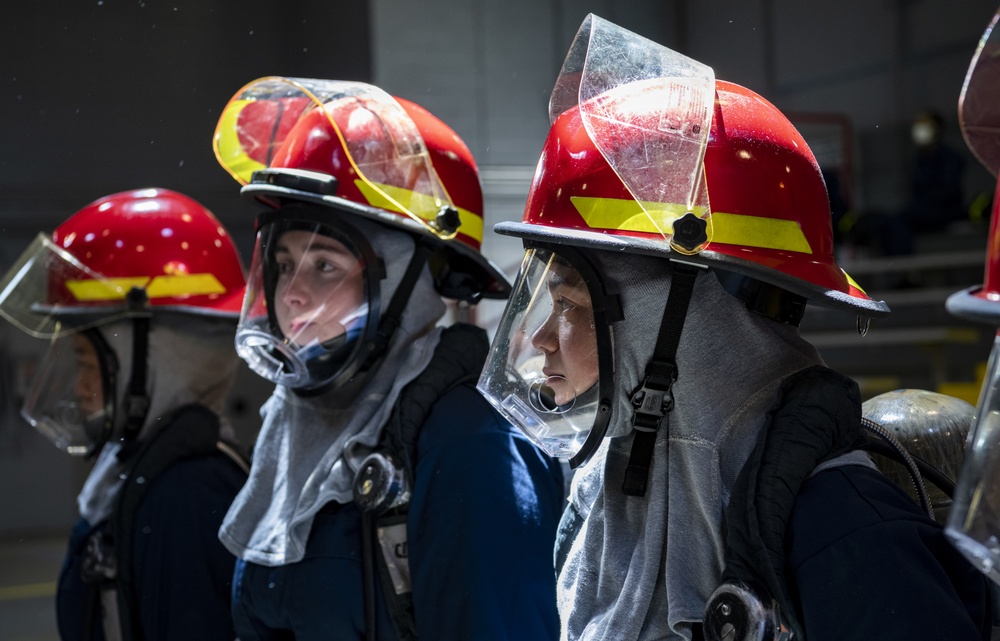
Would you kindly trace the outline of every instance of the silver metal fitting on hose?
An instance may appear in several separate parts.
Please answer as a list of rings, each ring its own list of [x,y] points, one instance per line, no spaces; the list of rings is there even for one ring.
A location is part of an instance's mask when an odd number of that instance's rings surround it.
[[[761,588],[749,583],[722,583],[714,592],[707,603],[703,623],[704,638],[708,641],[790,641],[795,637],[781,614],[778,603]]]
[[[409,502],[411,492],[403,469],[395,464],[394,460],[389,456],[376,451],[364,459],[355,478],[353,489],[355,504],[364,512],[372,512],[381,513]]]

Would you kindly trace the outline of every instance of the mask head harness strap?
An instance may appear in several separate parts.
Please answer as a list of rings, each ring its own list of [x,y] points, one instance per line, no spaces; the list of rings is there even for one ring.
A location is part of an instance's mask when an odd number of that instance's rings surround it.
[[[657,433],[661,426],[669,428],[669,414],[673,408],[672,386],[678,375],[676,353],[697,275],[705,267],[671,259],[672,271],[670,288],[653,355],[646,368],[644,380],[632,394],[634,438],[622,488],[625,495],[644,497]]]
[[[401,324],[402,316],[418,279],[433,252],[433,248],[419,237],[414,237],[415,247],[405,272],[391,299],[386,311],[381,317],[377,331],[373,339],[366,344],[368,354],[365,358],[361,371],[367,371],[386,351],[395,332]]]

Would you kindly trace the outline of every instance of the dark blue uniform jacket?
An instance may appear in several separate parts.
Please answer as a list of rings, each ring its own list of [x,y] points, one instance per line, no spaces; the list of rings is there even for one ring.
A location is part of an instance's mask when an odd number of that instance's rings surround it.
[[[152,480],[136,512],[133,528],[132,560],[138,603],[138,624],[145,641],[231,640],[235,638],[230,611],[231,581],[235,559],[218,541],[218,531],[224,516],[247,476],[232,459],[220,452],[206,456],[177,462]],[[86,542],[94,528],[82,518],[73,530],[58,585],[57,616],[60,636],[65,641],[104,639],[99,602],[91,592],[91,586],[80,578]],[[85,630],[88,607],[96,607],[92,630]],[[110,529],[107,520],[97,528]]]
[[[438,399],[418,439],[414,490],[407,518],[408,552],[417,635],[422,639],[441,641],[505,639],[523,641],[558,638],[558,631],[552,551],[556,528],[564,503],[561,471],[557,463],[541,454],[516,430],[500,418],[471,385],[461,385]],[[330,504],[316,515],[303,561],[271,568],[239,560],[235,579],[233,611],[241,641],[262,639],[339,640],[364,639],[360,514],[355,505]],[[397,639],[380,585],[376,590],[378,640]]]
[[[841,641],[858,639],[944,641],[989,639],[992,617],[988,581],[946,540],[942,528],[922,512],[913,500],[883,474],[864,466],[845,465],[818,473],[803,485],[795,501],[787,540],[786,575],[808,641]]]

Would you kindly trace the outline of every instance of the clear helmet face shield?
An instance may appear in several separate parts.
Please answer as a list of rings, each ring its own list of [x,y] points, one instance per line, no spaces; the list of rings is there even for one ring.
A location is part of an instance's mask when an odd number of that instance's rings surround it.
[[[114,394],[117,363],[112,353],[96,330],[53,337],[48,352],[41,363],[22,407],[21,414],[25,420],[59,448],[72,455],[89,456],[97,452],[109,438],[114,424]]]
[[[692,255],[705,249],[714,235],[703,163],[710,131],[715,100],[715,77],[712,68],[642,37],[590,13],[583,22],[570,47],[550,98],[549,113],[551,122],[576,105],[588,135],[643,211],[633,225],[645,232],[659,233],[675,252]],[[704,221],[706,237],[693,245],[674,237],[674,223],[688,213]],[[639,103],[646,105],[638,114],[636,108]]]
[[[346,152],[345,158],[357,187],[370,205],[403,215],[440,238],[451,239],[456,231],[440,228],[435,221],[443,207],[453,207],[452,199],[434,168],[427,146],[416,124],[397,100],[380,88],[361,82],[271,76],[258,79],[241,88],[225,108],[216,129],[213,146],[217,160],[241,184],[251,184],[254,172],[272,167],[278,153],[279,166],[283,166],[280,155],[288,137],[296,135],[296,124],[318,114],[323,115],[332,133]]]
[[[345,381],[363,366],[368,352],[366,348],[377,328],[379,302],[377,283],[381,263],[360,233],[342,221],[334,224],[303,218],[312,209],[306,206],[295,206],[261,216],[246,295],[236,334],[236,350],[257,374],[278,384],[300,391],[316,390]]]
[[[53,242],[47,234],[39,234],[0,280],[0,316],[31,336],[48,339],[77,332],[129,316],[130,310],[126,302],[126,296],[133,287],[145,287],[150,278],[117,278],[107,277],[89,268],[73,255]]]
[[[128,317],[134,312],[125,301],[129,290],[147,285],[148,278],[117,278],[107,277],[91,269],[45,234],[39,234],[0,280],[0,316],[31,336],[50,340],[49,348],[34,377],[21,409],[23,418],[56,446],[72,455],[89,456],[97,452],[110,437],[114,423],[116,359],[96,327]]]
[[[559,248],[559,254],[544,248],[532,248],[527,251],[512,293],[500,322],[486,365],[477,386],[494,407],[550,456],[567,459],[574,468],[587,460],[602,439],[610,416],[611,354],[610,330],[604,311],[605,296],[593,272],[579,254],[568,248]]]
[[[979,569],[985,573],[995,582],[1000,584],[1000,334],[991,354],[977,409],[977,415],[966,446],[965,458],[956,489],[945,532],[954,545]]]

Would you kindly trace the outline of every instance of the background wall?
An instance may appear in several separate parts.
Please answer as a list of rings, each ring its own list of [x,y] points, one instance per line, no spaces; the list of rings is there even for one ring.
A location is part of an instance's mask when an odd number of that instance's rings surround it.
[[[239,199],[237,186],[214,160],[209,142],[220,110],[241,85],[260,76],[273,75],[369,80],[394,93],[416,100],[451,124],[469,145],[481,166],[487,197],[488,223],[520,217],[533,168],[548,128],[547,99],[570,41],[589,11],[713,66],[717,76],[753,88],[788,113],[832,114],[849,125],[855,207],[888,210],[902,201],[910,116],[925,105],[939,109],[948,120],[948,140],[964,150],[957,126],[956,106],[964,75],[978,40],[997,7],[996,0],[671,0],[649,1],[521,0],[307,0],[220,2],[209,0],[94,0],[63,2],[21,3],[6,9],[0,32],[0,267],[4,270],[39,231],[50,230],[87,202],[115,191],[153,185],[177,189],[203,201],[224,221],[249,259],[254,207]],[[5,328],[0,331],[0,534],[63,529],[74,516],[73,496],[87,468],[71,462],[30,430],[16,414],[23,376],[42,349]],[[245,372],[232,404],[233,417],[252,434],[258,406],[268,388]],[[485,251],[513,275],[520,257],[519,242],[487,234]],[[968,195],[992,188],[992,179],[970,158],[966,175]],[[485,303],[478,319],[491,324],[503,305]]]

